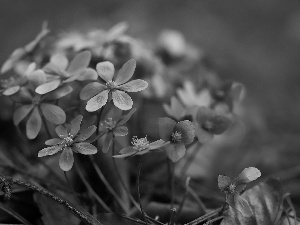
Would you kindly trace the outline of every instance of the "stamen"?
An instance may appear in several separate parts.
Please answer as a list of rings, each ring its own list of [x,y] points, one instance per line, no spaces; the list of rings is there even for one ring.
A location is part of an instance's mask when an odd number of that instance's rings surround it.
[[[176,132],[172,133],[171,137],[172,135],[172,141],[175,142],[180,142],[182,138],[182,136],[181,132],[175,131]]]
[[[106,84],[106,85],[109,89],[113,89],[117,87],[117,86],[114,81],[110,80],[112,81],[108,81]]]
[[[114,121],[111,117],[109,118],[108,118],[104,121],[105,125],[102,123],[102,127],[104,125],[106,128],[111,130],[115,127],[116,123],[116,121]]]
[[[144,138],[142,138],[138,139],[137,136],[135,136],[132,138],[132,142],[131,143],[137,151],[140,151],[146,149],[149,144],[149,141],[147,140],[147,136]]]

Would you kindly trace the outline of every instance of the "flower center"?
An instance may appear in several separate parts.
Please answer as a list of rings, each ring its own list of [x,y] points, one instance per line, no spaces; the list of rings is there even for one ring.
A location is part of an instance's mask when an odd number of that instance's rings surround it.
[[[32,104],[37,105],[39,104],[41,97],[42,96],[37,95],[33,97],[35,98],[32,99]]]
[[[173,142],[180,142],[182,138],[182,136],[181,132],[175,131],[176,132],[172,133],[171,137]]]
[[[110,89],[115,89],[117,86],[114,81],[110,80],[112,81],[108,81],[106,84],[106,86]]]
[[[149,140],[148,142],[147,137],[138,139],[137,136],[134,136],[132,139],[131,145],[132,144],[134,149],[138,151],[140,151],[146,149],[149,144]]]
[[[115,126],[116,125],[116,121],[115,121],[110,117],[111,118],[108,118],[104,121],[104,125],[102,124],[105,128],[112,130]]]
[[[61,144],[65,146],[63,147],[67,147],[70,146],[73,142],[73,135],[72,135],[69,133],[67,137],[63,138],[63,143]]]

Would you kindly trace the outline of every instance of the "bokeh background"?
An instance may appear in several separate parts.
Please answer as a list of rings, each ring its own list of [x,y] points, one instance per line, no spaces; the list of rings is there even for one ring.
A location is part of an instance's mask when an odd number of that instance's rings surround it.
[[[52,35],[75,29],[86,30],[90,28],[108,28],[121,21],[127,21],[130,26],[128,34],[143,40],[150,45],[155,42],[160,32],[164,29],[174,29],[182,32],[188,41],[203,50],[210,58],[213,67],[221,77],[234,79],[245,84],[247,92],[245,102],[246,110],[249,106],[250,122],[257,127],[251,137],[245,137],[243,142],[235,150],[219,152],[219,161],[224,160],[223,155],[230,159],[226,165],[231,165],[228,173],[236,174],[236,171],[231,172],[240,156],[244,166],[252,165],[261,168],[265,175],[275,174],[285,181],[286,188],[293,193],[294,200],[300,197],[300,94],[300,0],[250,0],[246,1],[234,0],[203,0],[199,1],[179,0],[166,1],[126,0],[89,1],[75,0],[53,0],[49,1],[15,0],[0,0],[0,63],[1,65],[14,49],[31,41],[39,31],[43,21],[47,21]],[[210,166],[215,169],[215,174],[224,171],[220,163]],[[213,162],[218,162],[218,158]],[[4,130],[1,128],[2,135]]]

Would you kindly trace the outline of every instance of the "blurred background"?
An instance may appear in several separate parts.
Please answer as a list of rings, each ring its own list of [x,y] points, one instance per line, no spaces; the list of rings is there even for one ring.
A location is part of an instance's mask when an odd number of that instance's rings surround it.
[[[202,49],[210,58],[212,66],[221,77],[228,78],[241,82],[246,86],[247,96],[244,103],[246,110],[250,107],[249,114],[250,122],[257,127],[251,137],[245,137],[242,143],[233,150],[219,151],[213,162],[210,162],[210,169],[214,167],[213,176],[224,170],[222,166],[226,167],[230,175],[237,174],[235,162],[239,160],[238,172],[244,166],[256,166],[263,170],[265,176],[272,174],[286,180],[286,188],[292,192],[295,198],[300,196],[299,182],[300,174],[300,49],[300,1],[296,0],[251,0],[247,1],[233,0],[228,1],[220,0],[185,1],[179,0],[166,1],[126,0],[88,1],[76,0],[28,1],[18,0],[1,0],[0,5],[0,64],[2,64],[15,48],[22,46],[32,40],[39,31],[43,21],[47,21],[52,35],[76,29],[85,30],[92,28],[102,28],[107,29],[121,21],[127,21],[130,25],[128,34],[136,38],[143,40],[150,45],[156,41],[159,34],[163,29],[173,29],[182,32],[188,42]],[[224,164],[216,164],[221,160]],[[228,160],[224,161],[224,154]]]

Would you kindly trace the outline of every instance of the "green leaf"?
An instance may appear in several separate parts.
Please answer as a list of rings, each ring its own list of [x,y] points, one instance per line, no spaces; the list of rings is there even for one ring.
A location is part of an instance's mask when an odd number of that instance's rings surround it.
[[[89,143],[83,142],[79,142],[81,143],[75,143],[73,146],[73,150],[78,153],[84,154],[85,155],[89,155],[97,153],[97,148],[93,145]]]
[[[34,199],[37,204],[42,216],[43,223],[46,225],[68,225],[73,224],[71,225],[76,225],[80,223],[80,220],[69,212],[66,208],[50,199],[44,196],[37,193],[34,194]]]
[[[17,126],[31,111],[34,107],[34,105],[32,104],[28,105],[23,105],[17,108],[14,113],[13,116],[14,125],[16,125]]]
[[[50,92],[58,88],[61,83],[62,82],[58,79],[51,81],[47,83],[40,85],[35,89],[35,92],[42,95],[43,94],[49,93]]]
[[[70,125],[70,134],[74,136],[79,132],[81,123],[83,118],[83,116],[81,115],[76,116],[71,122]]]

